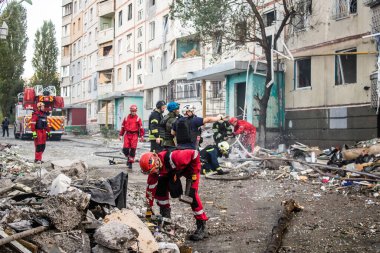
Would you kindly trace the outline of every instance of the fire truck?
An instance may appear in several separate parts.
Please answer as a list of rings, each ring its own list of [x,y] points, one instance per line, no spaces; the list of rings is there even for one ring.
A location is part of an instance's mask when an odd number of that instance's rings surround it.
[[[56,96],[56,88],[53,86],[49,86],[44,89],[42,85],[38,85],[32,88],[30,87],[25,88],[24,92],[17,94],[18,103],[16,104],[15,111],[16,115],[15,116],[14,135],[16,139],[32,139],[32,133],[30,123],[33,111],[37,109],[37,103],[42,101],[45,105],[45,111],[51,114],[47,117],[49,128],[50,126],[52,137],[51,135],[51,139],[56,140],[60,140],[62,135],[64,132],[64,128],[65,118],[62,114],[62,109],[64,106],[63,98],[59,96]]]

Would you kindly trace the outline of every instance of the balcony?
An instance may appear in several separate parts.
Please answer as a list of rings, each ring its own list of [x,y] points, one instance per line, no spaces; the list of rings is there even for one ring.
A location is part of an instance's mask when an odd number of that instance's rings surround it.
[[[61,66],[65,66],[70,65],[71,61],[71,60],[70,56],[63,56],[61,59]]]
[[[111,93],[113,90],[113,84],[111,83],[107,83],[109,84],[99,84],[98,87],[98,96],[101,96],[107,94],[107,93]]]
[[[113,56],[105,56],[107,57],[102,57],[98,58],[97,65],[96,71],[101,71],[114,68],[113,67]]]
[[[368,7],[372,7],[371,8],[375,6],[380,4],[380,0],[363,0],[363,4]]]
[[[102,30],[98,32],[98,36],[97,41],[98,39],[98,44],[102,44],[106,42],[112,41],[114,38],[114,28],[107,28],[109,29]]]
[[[107,1],[100,2],[99,5],[98,10],[100,18],[102,16],[113,16],[114,12],[114,1],[112,0],[105,0]]]
[[[70,3],[72,3],[73,0],[62,0],[62,6],[64,6]]]
[[[172,73],[176,73],[176,76],[172,75],[172,79],[182,78],[182,77],[187,75],[188,72],[192,72],[203,69],[202,68],[202,57],[198,56],[195,57],[185,58],[176,59],[172,64],[170,67],[170,72]]]
[[[65,77],[62,77],[62,80],[60,85],[62,86],[60,87],[66,87],[70,85],[70,80],[69,76]]]
[[[64,26],[71,23],[72,19],[72,14],[68,14],[70,15],[63,16],[62,19],[62,26]]]
[[[62,37],[61,42],[62,46],[65,46],[70,45],[71,41],[71,37],[69,36],[65,36],[67,37]]]

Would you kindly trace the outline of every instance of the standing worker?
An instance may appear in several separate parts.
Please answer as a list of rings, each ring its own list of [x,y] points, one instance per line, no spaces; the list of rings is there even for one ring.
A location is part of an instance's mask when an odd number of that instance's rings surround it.
[[[37,106],[37,110],[32,113],[32,118],[31,116],[30,124],[32,132],[32,136],[34,140],[35,148],[35,160],[34,162],[39,164],[42,163],[42,155],[45,149],[47,136],[50,138],[51,137],[50,128],[48,124],[47,117],[50,113],[43,111],[45,110],[44,103],[38,101]]]
[[[162,146],[165,148],[171,147],[175,147],[176,145],[174,141],[174,136],[171,134],[172,126],[179,116],[179,104],[175,102],[169,102],[167,105],[167,110],[170,112],[162,119],[161,124],[161,128],[159,129],[163,132],[159,135],[163,137],[163,141]]]
[[[134,162],[138,140],[139,135],[142,143],[144,140],[144,128],[142,127],[142,123],[141,119],[137,116],[137,105],[130,105],[130,114],[124,118],[119,135],[120,141],[124,136],[124,142],[122,151],[127,159],[127,165],[129,169],[132,169],[132,165]]]
[[[207,123],[211,123],[226,119],[226,118],[221,115],[214,117],[209,117],[203,118],[195,116],[194,112],[196,108],[192,105],[185,105],[182,110],[184,116],[176,121],[172,128],[172,134],[176,137],[177,145],[178,147],[192,149],[198,149],[200,143],[201,137],[200,127]]]
[[[195,150],[185,150],[163,151],[157,154],[150,152],[141,155],[140,164],[141,169],[144,174],[149,174],[147,181],[148,185],[146,191],[147,202],[148,204],[147,215],[151,214],[154,200],[155,198],[159,207],[160,205],[160,212],[163,217],[170,218],[170,214],[171,210],[169,200],[169,192],[172,197],[180,197],[182,194],[182,187],[180,177],[184,176],[190,184],[189,192],[185,193],[191,200],[191,206],[196,222],[197,227],[195,231],[191,236],[190,239],[196,241],[202,240],[203,238],[207,237],[206,222],[209,219],[203,209],[202,203],[198,193],[201,166],[199,152]]]
[[[206,146],[203,150],[200,151],[200,154],[202,166],[202,174],[206,175],[210,173],[215,172],[219,175],[229,174],[228,173],[228,172],[222,170],[222,169],[219,164],[218,159],[218,158],[223,156],[227,158],[228,158],[229,152],[230,152],[230,148],[229,144],[225,141],[221,142],[216,145],[210,145]]]
[[[151,147],[150,151],[158,153],[162,150],[162,146],[161,145],[162,139],[159,133],[163,131],[161,130],[160,132],[160,122],[161,122],[163,118],[163,114],[166,108],[166,102],[161,100],[156,103],[156,107],[152,112],[150,115],[149,120],[149,139],[151,143]]]
[[[2,122],[3,137],[5,137],[5,132],[7,132],[7,137],[9,137],[9,121],[7,117],[6,116]]]
[[[233,129],[233,128],[230,123],[226,120],[221,121],[221,120],[219,121],[214,123],[212,127],[213,133],[214,131],[213,138],[216,144],[225,141],[230,137],[232,137]]]
[[[234,130],[233,134],[234,136],[238,135],[242,135],[242,137],[241,141],[243,145],[244,146],[251,152],[255,151],[254,150],[255,143],[256,139],[256,127],[254,126],[250,123],[244,120],[237,120],[239,119],[233,117],[229,120],[230,124],[234,126]]]

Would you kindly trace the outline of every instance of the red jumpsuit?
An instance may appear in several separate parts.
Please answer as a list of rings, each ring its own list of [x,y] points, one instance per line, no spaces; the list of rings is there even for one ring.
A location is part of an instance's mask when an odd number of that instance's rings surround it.
[[[35,149],[35,162],[43,160],[42,159],[42,155],[44,151],[46,146],[47,132],[50,132],[50,128],[48,124],[47,119],[48,113],[38,110],[33,112],[32,117],[30,122],[32,131],[37,133],[37,138],[34,139]]]
[[[123,152],[126,157],[128,157],[128,162],[133,164],[136,151],[139,136],[143,137],[144,135],[144,129],[142,126],[142,122],[140,118],[136,115],[129,114],[128,116],[124,118],[119,135],[124,137]]]
[[[251,148],[251,152],[253,152],[255,144],[256,138],[256,127],[254,126],[250,123],[244,120],[238,120],[236,125],[234,128],[234,135],[238,135],[240,134],[242,135],[242,139],[241,140],[243,145],[249,150],[249,146]]]
[[[198,193],[201,165],[199,152],[196,150],[186,149],[188,150],[173,150],[170,156],[170,162],[171,166],[176,172],[180,171],[183,173],[180,175],[193,180],[191,185],[190,196],[193,197],[193,202],[191,205],[195,219],[207,221],[208,217],[204,211],[202,203]],[[158,155],[162,163],[162,167],[160,170],[159,174],[155,173],[149,174],[147,181],[146,197],[149,206],[152,207],[155,198],[159,207],[170,208],[169,198],[168,177],[168,171],[165,165],[164,156],[169,151],[161,151]],[[177,180],[181,180],[178,177]]]

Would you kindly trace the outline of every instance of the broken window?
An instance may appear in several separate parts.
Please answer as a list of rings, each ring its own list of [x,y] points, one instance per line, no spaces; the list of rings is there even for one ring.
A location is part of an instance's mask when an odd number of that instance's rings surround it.
[[[126,77],[128,81],[130,79],[132,75],[132,71],[131,64],[128,64],[126,68]]]
[[[273,9],[272,11],[265,13],[263,17],[263,20],[266,27],[271,26],[273,25],[276,20],[276,13]]]
[[[128,7],[128,20],[131,20],[132,18],[132,4],[129,4]]]
[[[167,87],[165,86],[163,87],[161,87],[160,90],[160,100],[167,101],[167,96],[168,98],[167,93]]]
[[[176,96],[178,99],[183,98],[194,98],[199,97],[200,91],[200,85],[197,85],[197,83],[193,81],[183,80],[177,80],[176,91],[177,89],[177,96]],[[198,91],[199,88],[199,93]]]
[[[153,40],[155,37],[155,23],[154,21],[149,23],[150,31],[150,40]]]
[[[145,102],[146,102],[145,105],[145,109],[152,109],[153,107],[153,89],[149,89],[145,91],[145,96],[146,94],[145,99],[146,97]]]
[[[120,84],[121,84],[122,80],[122,70],[123,69],[119,68],[117,70],[117,83]]]
[[[243,45],[245,44],[247,35],[247,21],[240,21],[242,22],[238,22],[235,26],[235,35],[236,43],[235,41],[236,46]]]
[[[141,69],[142,67],[142,59],[139,59],[137,62],[137,69]]]
[[[140,84],[141,86],[142,82],[142,75],[141,74],[137,76],[137,84]]]
[[[182,39],[178,39],[177,42],[177,54],[176,52],[177,59],[182,58],[187,58],[194,57],[199,55],[199,52],[200,44],[198,40],[188,38],[184,38]]]
[[[291,21],[292,27],[295,32],[302,31],[308,26],[309,20],[312,13],[312,0],[304,0],[300,2],[299,2],[296,14],[295,15]]]
[[[139,10],[138,13],[138,20],[142,20],[143,16],[143,10]]]
[[[300,88],[311,87],[311,58],[306,58],[302,59],[299,59],[295,61],[295,84],[296,88]]]
[[[334,9],[333,7],[334,13],[333,18],[336,19],[340,19],[348,16],[351,14],[356,14],[357,12],[357,0],[335,0],[335,4]]]
[[[118,17],[118,25],[119,27],[122,26],[123,23],[122,18],[123,14],[122,9],[120,12],[119,10]]]
[[[214,55],[221,54],[222,54],[222,35],[221,33],[217,33],[214,37],[212,48],[213,48],[213,53]]]
[[[221,98],[222,96],[223,91],[222,88],[222,82],[220,81],[213,81],[211,82],[212,94],[212,98]]]
[[[112,45],[108,46],[105,46],[103,49],[103,56],[108,56],[110,53],[112,49]]]
[[[163,70],[167,69],[167,61],[168,55],[167,51],[164,51],[162,56],[161,63],[161,70]]]
[[[154,57],[153,56],[149,56],[149,69],[150,73],[153,73],[154,71]]]
[[[131,51],[131,42],[132,34],[128,34],[126,38],[126,46],[127,52],[130,51]]]
[[[335,78],[335,85],[347,84],[352,83],[356,83],[357,81],[357,61],[356,48],[354,49],[350,49],[337,52],[338,55],[336,55],[335,60],[335,66],[336,64],[335,71],[336,69]]]
[[[138,42],[137,52],[140,53],[142,52],[142,42],[140,42],[139,44]]]

